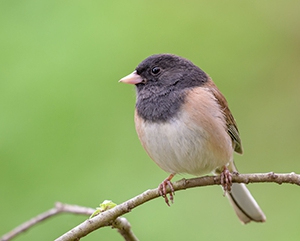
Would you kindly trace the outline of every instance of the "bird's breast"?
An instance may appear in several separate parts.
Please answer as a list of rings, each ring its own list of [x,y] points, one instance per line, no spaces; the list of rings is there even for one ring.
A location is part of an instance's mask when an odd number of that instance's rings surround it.
[[[140,140],[144,148],[157,165],[169,173],[186,173],[196,175],[201,175],[209,173],[219,167],[228,164],[232,157],[232,147],[231,140],[225,129],[224,119],[219,108],[212,99],[208,99],[200,109],[197,98],[203,94],[196,91],[195,98],[187,98],[186,102],[182,107],[177,116],[165,122],[153,122],[144,120],[136,111],[135,118],[136,129]],[[197,102],[195,106],[194,100]]]

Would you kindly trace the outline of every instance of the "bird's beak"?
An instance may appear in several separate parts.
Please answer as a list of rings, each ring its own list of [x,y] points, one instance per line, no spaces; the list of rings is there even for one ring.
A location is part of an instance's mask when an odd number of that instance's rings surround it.
[[[137,71],[135,71],[130,74],[126,76],[119,80],[119,82],[130,84],[135,84],[142,83],[143,81],[142,77],[135,72]]]

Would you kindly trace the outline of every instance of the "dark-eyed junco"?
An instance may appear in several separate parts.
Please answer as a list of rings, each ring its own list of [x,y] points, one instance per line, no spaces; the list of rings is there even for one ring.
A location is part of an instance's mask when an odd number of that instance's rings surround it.
[[[142,145],[148,154],[159,167],[171,174],[159,186],[160,192],[169,206],[166,190],[166,185],[173,189],[171,180],[175,174],[186,173],[198,176],[209,173],[215,173],[220,174],[224,190],[241,222],[246,223],[251,221],[264,222],[266,219],[264,214],[244,184],[231,183],[231,172],[237,172],[233,159],[233,152],[242,153],[243,151],[237,125],[228,107],[227,101],[207,74],[188,60],[172,54],[157,54],[149,57],[140,63],[133,73],[121,79],[120,82],[136,85],[137,95],[135,117],[136,130]],[[174,200],[172,191],[169,199]]]

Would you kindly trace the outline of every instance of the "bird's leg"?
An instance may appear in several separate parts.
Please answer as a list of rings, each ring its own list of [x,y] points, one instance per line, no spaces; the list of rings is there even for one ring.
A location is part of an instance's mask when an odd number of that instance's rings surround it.
[[[168,178],[167,178],[160,184],[158,188],[159,188],[159,193],[163,198],[164,196],[165,201],[168,206],[170,206],[168,197],[167,196],[167,192],[166,187],[168,186],[170,189],[170,194],[169,192],[171,202],[173,203],[175,193],[171,179],[176,175],[174,174],[170,174]]]
[[[231,190],[232,182],[232,175],[226,166],[224,166],[223,170],[220,175],[221,179],[221,184],[223,188],[224,192],[224,196],[228,191],[228,194]]]

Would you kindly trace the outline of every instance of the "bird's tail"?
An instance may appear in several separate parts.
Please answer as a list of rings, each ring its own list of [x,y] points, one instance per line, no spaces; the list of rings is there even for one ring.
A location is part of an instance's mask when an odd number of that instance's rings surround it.
[[[237,215],[241,222],[245,224],[251,221],[260,222],[265,222],[266,218],[263,212],[247,188],[245,184],[241,183],[233,183],[232,185],[231,192],[226,194]],[[237,172],[237,170],[234,164],[234,163],[228,168],[232,170],[229,171],[232,171]]]

